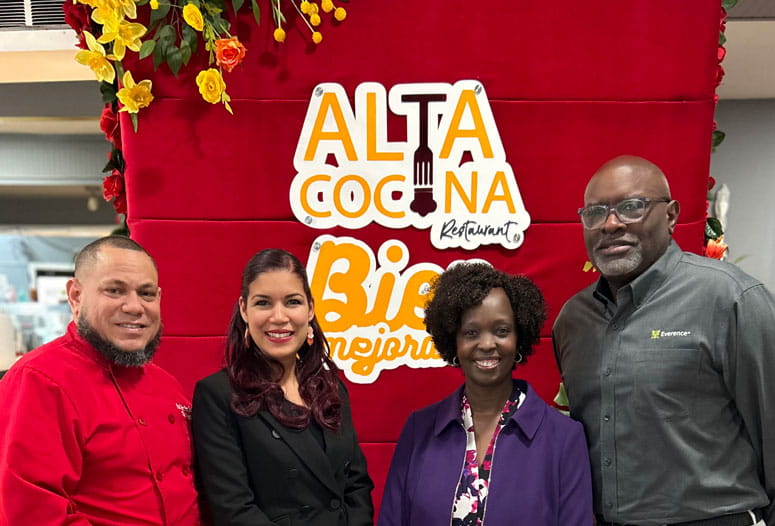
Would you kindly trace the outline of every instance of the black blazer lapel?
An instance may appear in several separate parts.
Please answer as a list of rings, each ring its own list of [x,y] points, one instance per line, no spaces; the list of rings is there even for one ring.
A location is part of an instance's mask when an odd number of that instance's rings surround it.
[[[301,463],[307,466],[314,475],[322,484],[330,489],[335,495],[339,494],[338,487],[334,475],[331,463],[315,438],[308,431],[288,429],[277,421],[267,410],[258,411],[258,416],[264,420],[269,427],[273,437],[286,443],[289,448],[295,453]],[[327,447],[333,447],[328,438],[328,430],[324,434]]]

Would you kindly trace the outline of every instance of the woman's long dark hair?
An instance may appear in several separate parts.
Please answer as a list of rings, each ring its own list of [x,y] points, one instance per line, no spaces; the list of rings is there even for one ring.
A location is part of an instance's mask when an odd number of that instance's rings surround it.
[[[337,367],[330,358],[330,347],[315,317],[310,323],[314,334],[313,344],[303,343],[297,353],[296,372],[300,395],[307,407],[291,406],[286,400],[278,381],[284,373],[284,367],[280,362],[261,351],[251,339],[247,347],[245,336],[247,324],[241,317],[239,301],[235,305],[228,329],[225,355],[227,372],[234,391],[231,407],[238,415],[253,417],[259,410],[266,409],[284,426],[299,429],[307,427],[311,418],[323,427],[333,430],[340,428],[342,400],[338,390]],[[260,274],[271,271],[290,271],[301,279],[308,303],[312,308],[313,302],[305,268],[293,254],[279,249],[265,249],[254,255],[243,270],[241,290],[241,299],[247,304],[250,285]]]

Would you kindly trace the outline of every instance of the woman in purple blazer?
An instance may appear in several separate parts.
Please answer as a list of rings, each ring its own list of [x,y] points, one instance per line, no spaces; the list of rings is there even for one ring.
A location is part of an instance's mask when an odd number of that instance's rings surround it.
[[[526,277],[505,274],[484,263],[461,263],[446,270],[433,284],[432,299],[425,308],[425,324],[439,353],[450,364],[462,370],[465,384],[441,401],[411,414],[403,429],[393,456],[377,526],[499,526],[503,525],[552,526],[590,526],[593,520],[589,459],[582,426],[549,407],[524,380],[512,380],[512,372],[517,364],[524,364],[540,337],[540,329],[546,317],[544,300],[538,288]]]

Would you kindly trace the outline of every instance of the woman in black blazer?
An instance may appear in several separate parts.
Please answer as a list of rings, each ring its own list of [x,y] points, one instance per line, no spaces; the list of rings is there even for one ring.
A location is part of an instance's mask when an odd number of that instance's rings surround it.
[[[360,526],[373,524],[373,509],[370,495],[373,485],[366,471],[366,464],[352,425],[349,402],[344,384],[336,377],[337,366],[330,360],[328,345],[314,315],[314,305],[304,268],[295,256],[279,249],[266,249],[253,256],[243,271],[241,295],[234,309],[227,336],[225,369],[198,382],[194,393],[192,425],[199,481],[211,521],[218,526]]]

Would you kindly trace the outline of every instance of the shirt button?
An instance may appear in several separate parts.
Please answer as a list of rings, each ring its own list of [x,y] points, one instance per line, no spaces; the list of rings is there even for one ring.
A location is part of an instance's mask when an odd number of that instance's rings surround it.
[[[603,464],[607,467],[611,466],[612,462],[610,458],[605,458],[603,462]]]
[[[330,509],[335,510],[339,508],[341,503],[339,499],[333,498],[335,499],[331,499],[330,504],[329,502]]]
[[[164,478],[162,473],[161,472],[157,472],[155,475],[156,480],[159,482],[161,482],[163,479]]]
[[[605,376],[610,376],[612,371],[610,367],[606,367],[608,368],[605,368],[604,373]]]
[[[606,414],[604,415],[603,416],[603,420],[606,422],[610,421],[610,415]]]
[[[175,416],[173,414],[169,414],[168,416],[168,420],[172,425],[175,421]]]
[[[145,420],[141,417],[137,418],[137,423],[142,426],[147,426],[147,424]]]

